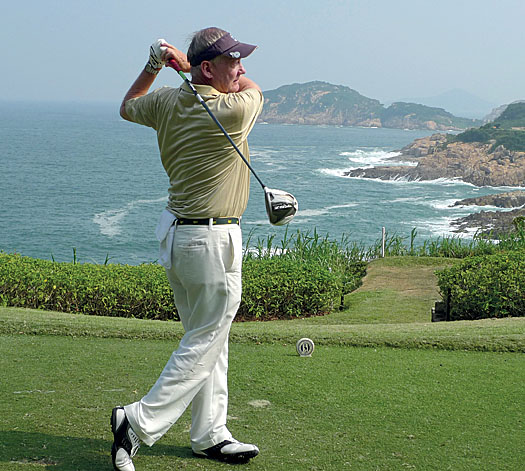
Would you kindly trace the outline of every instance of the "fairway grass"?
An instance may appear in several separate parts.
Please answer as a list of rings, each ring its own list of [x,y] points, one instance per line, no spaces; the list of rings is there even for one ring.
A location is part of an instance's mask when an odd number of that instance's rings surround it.
[[[524,447],[524,412],[523,389],[525,374],[522,355],[509,353],[319,346],[310,359],[296,356],[294,345],[255,345],[232,343],[230,358],[230,390],[229,427],[237,438],[259,444],[262,453],[247,466],[234,466],[194,458],[189,447],[190,416],[187,412],[153,448],[142,446],[135,460],[137,471],[200,470],[407,470],[521,470]],[[0,337],[0,362],[3,378],[0,388],[3,405],[0,433],[0,470],[16,471],[42,469],[61,471],[86,470],[111,470],[110,450],[112,439],[108,420],[113,406],[137,401],[156,380],[175,345],[168,340],[137,340],[106,338],[10,335]]]

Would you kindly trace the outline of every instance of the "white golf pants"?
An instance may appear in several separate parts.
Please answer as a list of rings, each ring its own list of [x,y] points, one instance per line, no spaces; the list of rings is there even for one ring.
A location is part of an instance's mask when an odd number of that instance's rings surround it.
[[[241,298],[242,237],[239,225],[214,225],[196,226],[173,225],[170,230],[170,240],[171,258],[167,264],[166,273],[174,293],[175,303],[185,331],[178,348],[171,356],[160,376],[149,392],[139,401],[125,407],[126,414],[133,429],[144,443],[151,446],[175,423],[191,402],[192,408],[191,444],[195,451],[206,449],[232,437],[226,426],[228,398],[227,378],[228,358],[228,340],[231,324],[239,306]]]

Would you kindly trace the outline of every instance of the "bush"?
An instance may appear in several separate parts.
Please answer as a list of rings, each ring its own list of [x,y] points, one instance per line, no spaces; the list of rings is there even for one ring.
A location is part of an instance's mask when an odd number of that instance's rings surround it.
[[[326,314],[339,307],[343,285],[343,279],[340,273],[332,271],[318,263],[313,263],[276,256],[267,258],[253,259],[245,259],[243,269],[243,299],[237,317],[244,320],[262,320],[283,319]]]
[[[0,304],[11,306],[106,316],[169,320],[178,320],[172,293],[163,268],[154,264],[135,266],[110,264],[106,265],[64,263],[0,253]],[[325,314],[340,306],[344,294],[357,287],[365,270],[365,263],[351,263],[345,258],[323,260],[291,250],[284,256],[246,256],[243,265],[243,297],[237,318],[243,320],[265,320]]]
[[[52,310],[64,312],[119,317],[132,317],[150,319],[178,319],[172,298],[172,292],[168,284],[162,267],[155,265],[147,265],[135,266],[111,264],[107,265],[60,263],[20,256],[0,253],[0,298],[3,304],[11,306]]]
[[[274,246],[274,235],[264,240],[259,239],[254,250],[246,251],[244,259],[245,266],[249,266],[252,260],[276,259],[276,264],[283,264],[287,266],[309,271],[313,269],[323,272],[328,272],[339,278],[340,286],[339,290],[340,308],[344,301],[344,296],[359,287],[366,272],[367,263],[363,260],[368,258],[369,253],[361,246],[350,242],[348,238],[343,236],[340,242],[329,240],[328,236],[322,237],[314,229],[313,234],[309,232],[303,233],[299,231],[290,236],[285,232],[284,238],[278,247]],[[317,275],[314,270],[311,280],[315,279]]]
[[[485,256],[470,257],[463,260],[458,264],[446,269],[436,272],[438,279],[439,288],[443,298],[449,297],[450,315],[450,320],[470,320],[496,317],[525,316],[525,253],[522,249]]]

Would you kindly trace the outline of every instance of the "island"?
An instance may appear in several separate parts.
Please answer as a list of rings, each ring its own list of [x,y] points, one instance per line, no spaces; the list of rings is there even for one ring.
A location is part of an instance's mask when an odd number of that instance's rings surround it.
[[[259,118],[259,122],[286,124],[326,125],[397,128],[402,129],[425,129],[438,131],[463,130],[481,124],[480,120],[457,117],[441,108],[427,106],[413,103],[397,102],[386,107],[376,99],[365,97],[355,90],[345,86],[318,81],[308,82],[309,83],[285,85],[276,89],[264,92],[264,108]]]

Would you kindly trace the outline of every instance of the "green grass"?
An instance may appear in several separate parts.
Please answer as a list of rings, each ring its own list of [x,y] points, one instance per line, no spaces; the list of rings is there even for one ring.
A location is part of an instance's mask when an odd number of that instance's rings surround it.
[[[252,470],[402,470],[406,469],[499,470],[518,470],[523,456],[523,425],[524,407],[522,386],[525,380],[522,358],[517,354],[503,353],[421,350],[404,350],[318,346],[312,358],[298,358],[293,345],[233,344],[231,349],[229,426],[236,436],[259,444],[262,454],[244,468]],[[0,337],[0,363],[4,377],[0,387],[3,409],[0,431],[0,470],[110,470],[109,451],[112,440],[108,422],[111,409],[115,404],[128,403],[141,397],[155,381],[175,345],[171,341],[14,335]],[[153,448],[142,447],[135,461],[137,470],[227,470],[240,468],[193,458],[188,444],[189,416],[187,412]],[[253,401],[264,401],[265,407],[255,407]]]
[[[239,467],[193,458],[189,446],[190,417],[187,412],[153,448],[142,447],[135,461],[137,471],[192,470],[388,470],[520,470],[525,449],[523,385],[525,381],[525,318],[492,319],[430,324],[430,306],[439,298],[434,270],[453,261],[423,257],[402,257],[373,261],[360,289],[346,297],[345,310],[328,316],[288,321],[234,323],[231,334],[229,427],[237,438],[259,444],[262,454],[247,465]],[[0,307],[0,394],[3,406],[0,421],[0,470],[20,471],[41,469],[63,471],[112,469],[109,456],[112,439],[109,427],[109,414],[113,406],[132,402],[143,396],[155,381],[182,334],[180,323],[90,316]],[[299,358],[295,351],[295,342],[302,337],[311,337],[317,344],[312,358]]]

